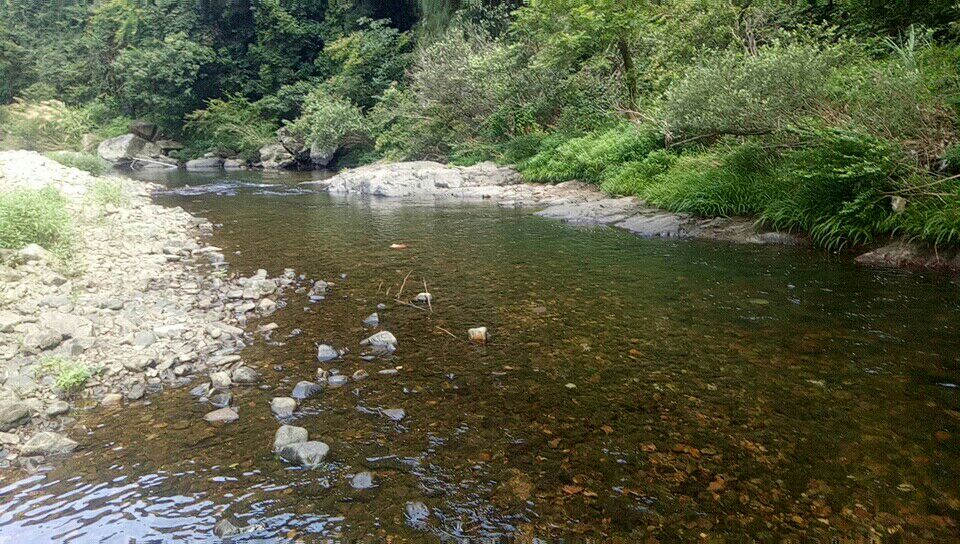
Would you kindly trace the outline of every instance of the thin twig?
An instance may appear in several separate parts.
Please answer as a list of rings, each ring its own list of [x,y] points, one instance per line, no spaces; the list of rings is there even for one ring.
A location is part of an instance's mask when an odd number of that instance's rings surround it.
[[[422,311],[429,311],[425,308],[421,307],[414,304],[403,301],[399,299],[395,299],[395,302],[407,306],[418,309]]]
[[[439,326],[436,326],[436,328],[447,334],[456,339],[460,339],[458,337],[451,332],[444,328]]]
[[[381,280],[378,286],[377,294],[379,295],[382,289],[383,283],[383,281]]]
[[[432,297],[427,286],[427,283],[425,279],[423,279],[424,291],[426,293],[426,297],[428,306],[430,312],[433,313],[432,306],[432,300],[431,302]]]
[[[396,299],[399,300],[400,296],[401,296],[406,284],[407,280],[412,273],[412,269],[405,277],[396,296]]]

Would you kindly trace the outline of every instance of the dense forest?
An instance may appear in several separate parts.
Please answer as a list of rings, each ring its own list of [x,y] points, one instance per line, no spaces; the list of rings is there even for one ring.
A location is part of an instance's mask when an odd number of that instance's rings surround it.
[[[130,119],[147,119],[184,144],[182,160],[211,152],[253,160],[281,128],[314,146],[335,150],[341,166],[384,160],[429,159],[462,164],[490,160],[515,165],[529,181],[554,182],[576,179],[598,184],[611,194],[636,195],[659,207],[707,216],[747,215],[773,228],[805,231],[822,247],[837,249],[897,234],[937,244],[960,244],[960,147],[957,128],[960,102],[960,4],[952,0],[532,0],[526,2],[462,0],[60,0],[0,0],[0,136],[7,147],[88,149],[91,142],[125,132]]]

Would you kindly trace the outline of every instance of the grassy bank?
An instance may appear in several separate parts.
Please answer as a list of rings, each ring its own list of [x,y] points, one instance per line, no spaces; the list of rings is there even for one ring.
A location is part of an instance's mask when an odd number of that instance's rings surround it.
[[[866,244],[889,235],[899,235],[943,246],[960,244],[960,181],[947,176],[933,176],[912,166],[912,157],[891,143],[862,133],[838,129],[796,131],[778,143],[757,139],[730,138],[711,145],[665,147],[655,133],[627,125],[570,139],[545,137],[535,153],[515,163],[529,181],[553,183],[576,179],[596,184],[612,195],[635,196],[663,209],[703,216],[748,216],[773,229],[809,233],[816,244],[830,250]]]
[[[66,256],[74,243],[75,235],[73,220],[67,209],[66,200],[53,187],[40,190],[30,190],[20,189],[0,194],[0,248],[17,250],[31,244],[37,244],[61,257]]]

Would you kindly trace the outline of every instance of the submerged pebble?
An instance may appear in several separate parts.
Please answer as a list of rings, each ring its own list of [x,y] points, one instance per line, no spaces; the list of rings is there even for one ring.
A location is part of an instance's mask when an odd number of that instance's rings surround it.
[[[351,487],[358,490],[368,489],[374,487],[374,475],[370,472],[362,472],[353,476],[351,480]]]
[[[312,382],[306,381],[300,381],[294,388],[291,395],[292,399],[303,400],[308,399],[320,394],[323,390],[322,386]]]

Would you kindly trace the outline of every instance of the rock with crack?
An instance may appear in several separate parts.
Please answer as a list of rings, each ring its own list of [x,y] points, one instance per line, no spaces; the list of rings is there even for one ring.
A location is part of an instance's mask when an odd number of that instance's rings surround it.
[[[322,442],[316,441],[308,441],[285,445],[279,452],[280,458],[287,462],[301,466],[308,469],[315,469],[321,465],[329,453],[330,449],[328,445]]]
[[[283,425],[276,431],[273,446],[273,452],[278,453],[285,447],[293,444],[305,442],[309,440],[309,435],[307,429],[300,427],[289,425]]]
[[[256,383],[259,379],[258,373],[252,368],[245,366],[241,366],[232,371],[231,378],[232,382],[243,385],[251,385]]]
[[[389,331],[381,331],[361,341],[361,346],[369,346],[375,348],[394,348],[397,346],[398,342],[397,338]]]
[[[25,403],[15,400],[0,401],[0,431],[9,431],[9,430],[27,423],[31,417],[31,413],[29,408]]]

